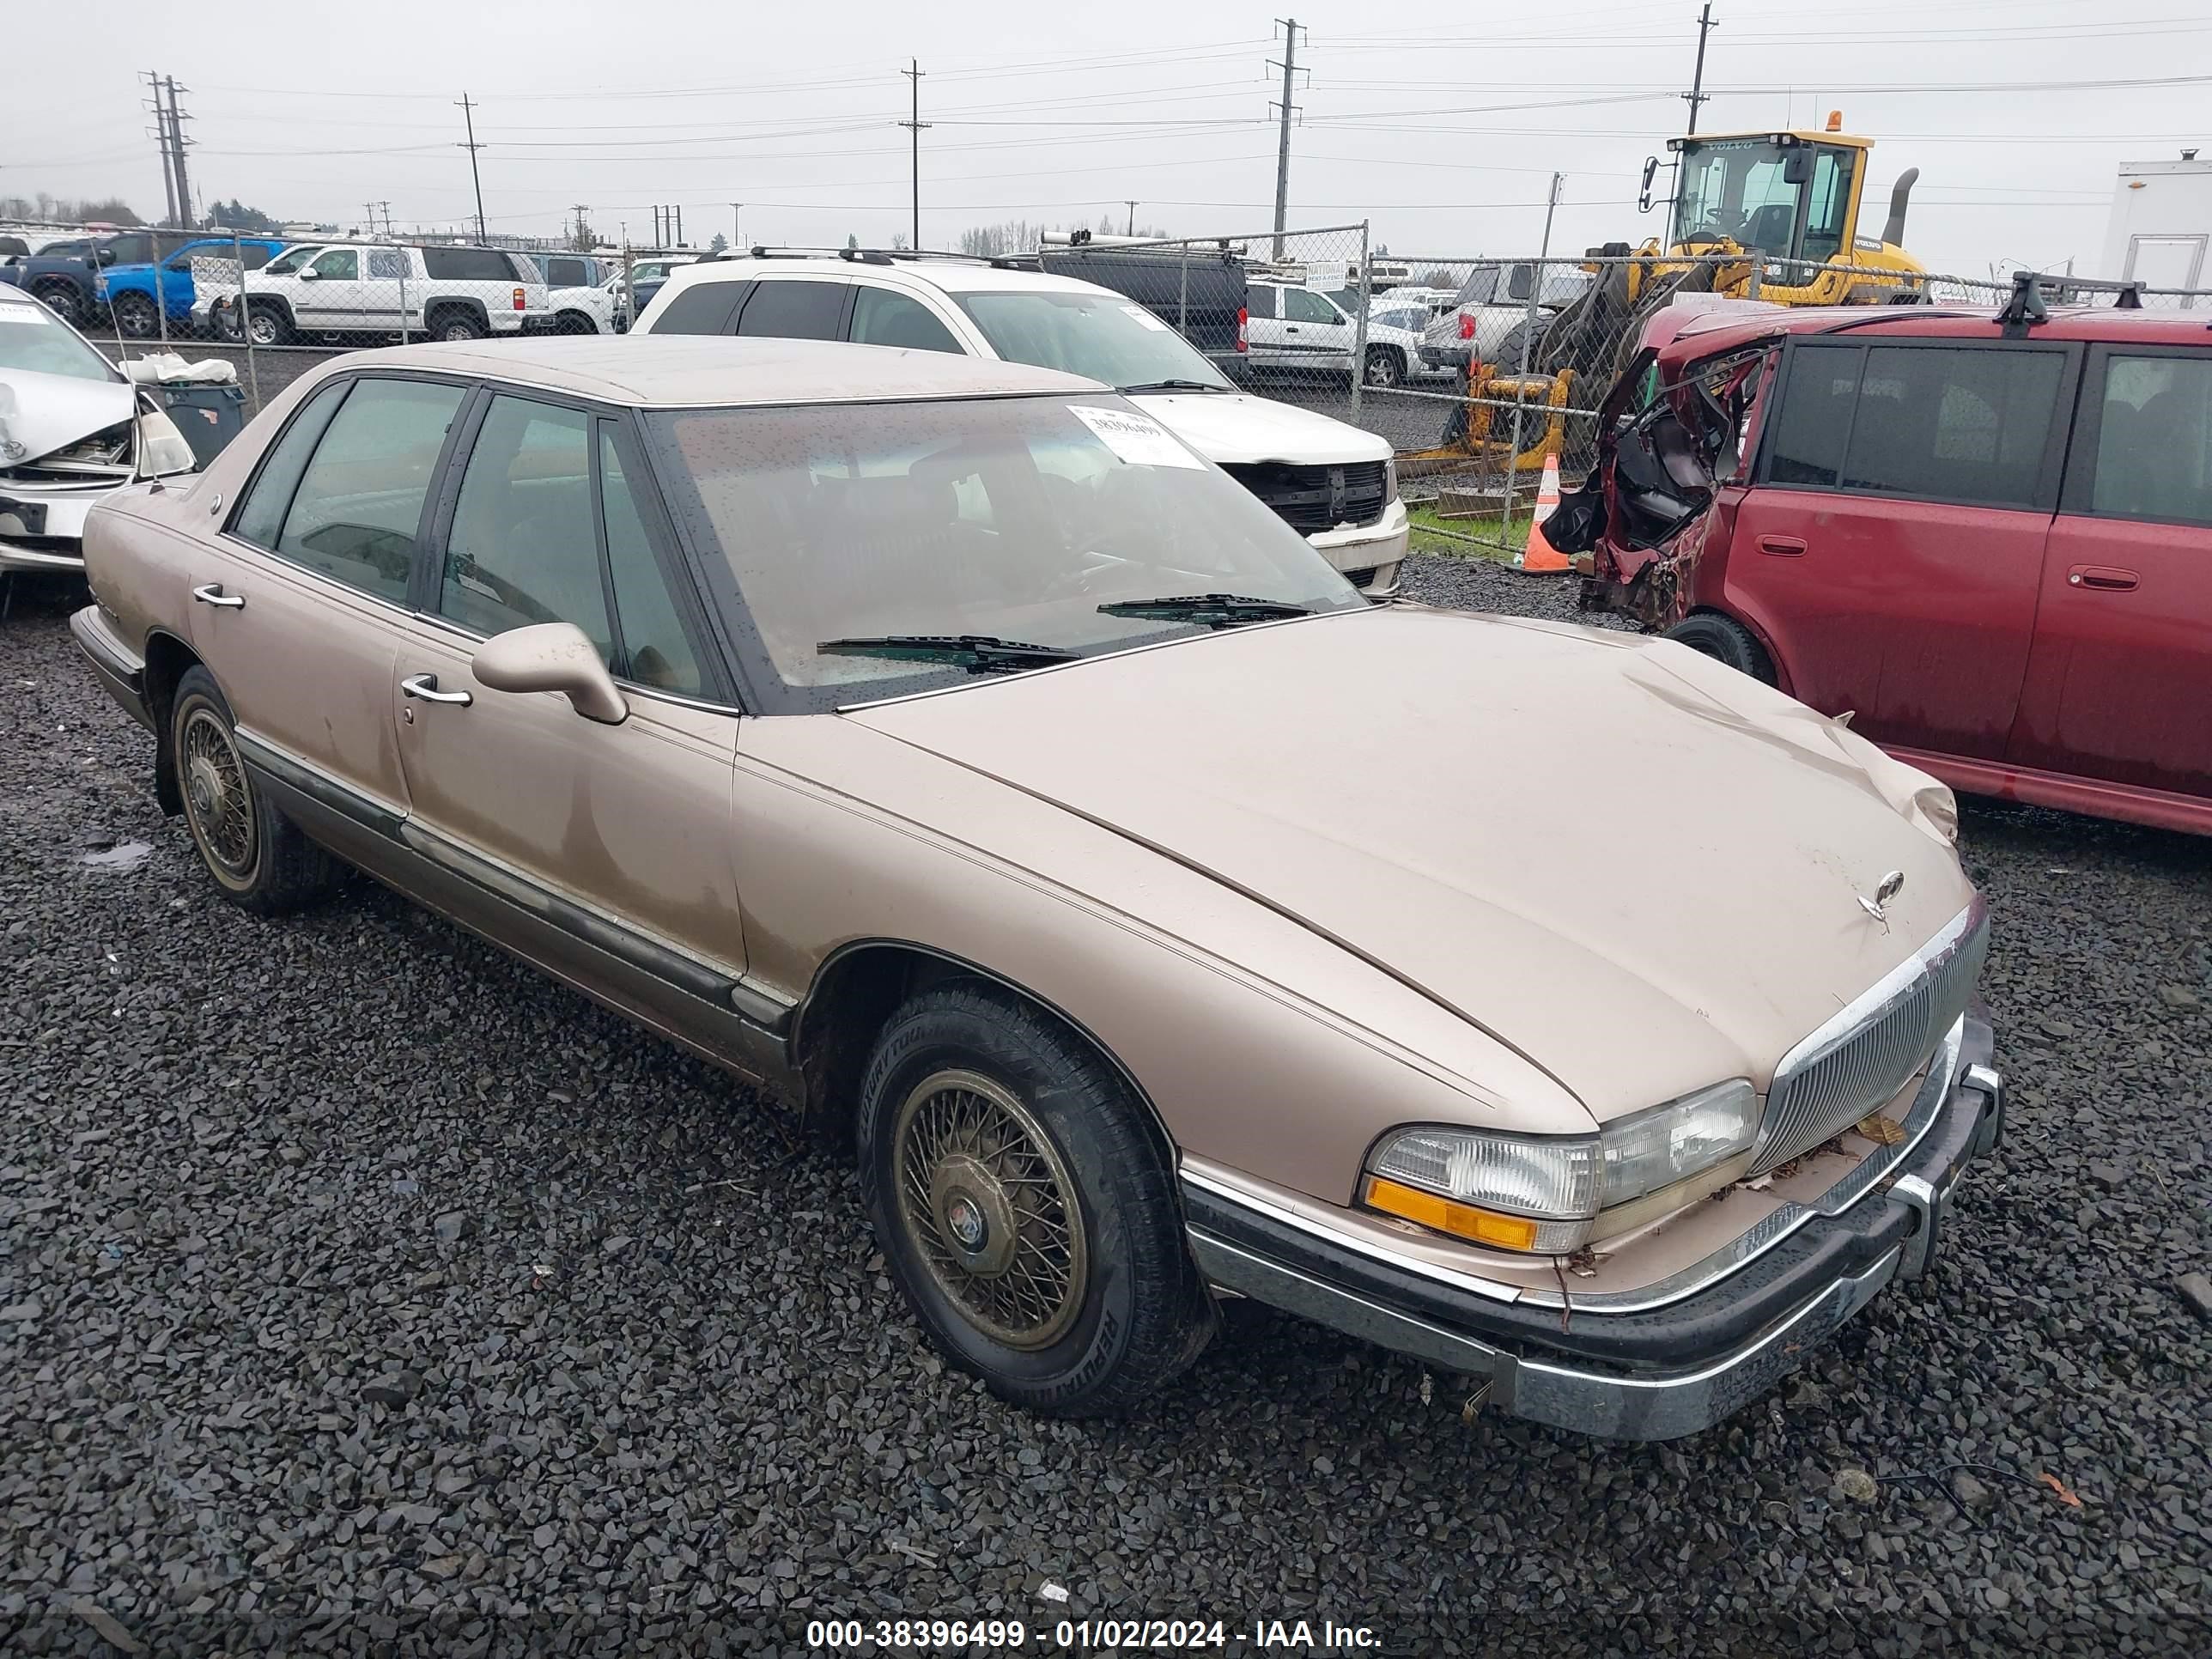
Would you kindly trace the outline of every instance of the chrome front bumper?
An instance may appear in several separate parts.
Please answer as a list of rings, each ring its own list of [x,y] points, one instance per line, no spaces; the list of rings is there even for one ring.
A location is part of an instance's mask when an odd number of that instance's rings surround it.
[[[1905,1120],[1905,1139],[1868,1156],[1814,1205],[1788,1205],[1705,1264],[1642,1291],[1574,1299],[1569,1310],[1502,1286],[1481,1296],[1401,1255],[1383,1260],[1372,1249],[1189,1169],[1182,1181],[1192,1252],[1212,1285],[1486,1382],[1486,1403],[1512,1414],[1589,1435],[1635,1440],[1671,1439],[1712,1426],[1768,1392],[1893,1279],[1919,1278],[1942,1243],[1950,1198],[1964,1164],[1993,1148],[2004,1127],[2005,1085],[1988,1061],[1988,1027],[1963,1018],[1945,1039]]]

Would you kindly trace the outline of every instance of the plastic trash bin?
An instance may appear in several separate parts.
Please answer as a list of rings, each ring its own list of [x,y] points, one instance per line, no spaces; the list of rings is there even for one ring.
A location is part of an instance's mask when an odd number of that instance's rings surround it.
[[[143,388],[157,396],[196,457],[198,470],[204,470],[242,429],[245,423],[244,392],[235,384],[164,382]]]

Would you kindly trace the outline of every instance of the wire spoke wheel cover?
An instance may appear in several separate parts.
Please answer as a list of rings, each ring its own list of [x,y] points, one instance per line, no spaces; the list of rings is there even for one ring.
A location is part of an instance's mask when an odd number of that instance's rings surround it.
[[[179,747],[179,781],[191,826],[208,860],[233,882],[250,879],[258,857],[258,840],[254,805],[241,762],[227,729],[215,711],[203,704],[191,708],[184,720]]]
[[[978,1332],[1010,1348],[1036,1351],[1065,1335],[1082,1308],[1088,1283],[1087,1243],[1075,1182],[1051,1138],[1024,1104],[1000,1084],[975,1072],[949,1068],[929,1075],[908,1093],[898,1109],[893,1132],[898,1222],[938,1287]]]

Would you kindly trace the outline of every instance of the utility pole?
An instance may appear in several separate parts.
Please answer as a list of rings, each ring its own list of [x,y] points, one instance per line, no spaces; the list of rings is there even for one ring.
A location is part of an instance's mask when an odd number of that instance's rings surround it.
[[[921,246],[919,223],[919,133],[926,127],[934,124],[922,123],[919,118],[919,82],[925,72],[920,70],[917,58],[910,58],[910,69],[901,72],[911,80],[911,108],[909,119],[897,124],[909,130],[912,142],[912,200],[911,246],[918,251]]]
[[[178,214],[177,223],[181,228],[189,228],[196,222],[185,158],[186,142],[182,131],[182,123],[185,118],[178,102],[179,88],[173,77],[164,77],[168,96],[168,118]]]
[[[684,239],[682,206],[679,203],[673,207],[675,231],[675,245],[679,248],[686,246]]]
[[[1138,204],[1136,199],[1124,198],[1128,210],[1128,217],[1126,233],[1133,237],[1133,210]]]
[[[1702,93],[1702,86],[1708,33],[1717,25],[1711,15],[1710,0],[1702,5],[1698,27],[1698,40],[1692,90],[1682,94],[1689,105],[1689,115],[1686,132],[1692,135],[1696,132],[1700,107],[1711,95]]]
[[[364,203],[366,218],[365,234],[372,238],[375,235],[377,228],[377,211],[376,204],[373,201]]]
[[[1292,100],[1296,43],[1301,27],[1294,19],[1276,20],[1285,28],[1285,55],[1279,64],[1283,71],[1282,94],[1279,104],[1280,121],[1273,228],[1273,258],[1279,262],[1284,258],[1284,233],[1286,223],[1291,123],[1295,107]]]
[[[471,158],[471,174],[477,207],[477,223],[479,243],[488,241],[477,153],[482,146],[473,138],[472,102],[465,91],[459,106],[464,109],[467,136],[466,143],[461,146],[468,149]]]
[[[589,244],[586,236],[586,228],[584,216],[589,210],[589,204],[572,204],[572,211],[575,216],[574,222],[574,242],[578,251],[588,251]]]
[[[732,202],[727,204],[732,210],[732,246],[734,250],[741,244],[738,216],[743,205],[741,202]]]
[[[383,233],[387,239],[393,238],[394,233],[389,210],[391,204],[387,199],[378,203],[376,206],[381,210],[383,222]]]
[[[157,142],[161,160],[167,209],[164,224],[178,225],[175,180],[169,125],[161,78],[156,72],[146,71],[140,77],[149,84],[153,94],[152,108],[155,117]]]

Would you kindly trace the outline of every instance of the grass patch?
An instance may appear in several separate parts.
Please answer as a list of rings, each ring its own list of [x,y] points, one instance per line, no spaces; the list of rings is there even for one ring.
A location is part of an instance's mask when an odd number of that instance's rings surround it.
[[[1506,540],[1500,514],[1446,520],[1439,517],[1433,503],[1408,504],[1410,552],[1503,562],[1511,558],[1511,550],[1500,544]],[[1466,537],[1480,538],[1480,541],[1467,541]],[[1525,532],[1525,518],[1518,520]]]

